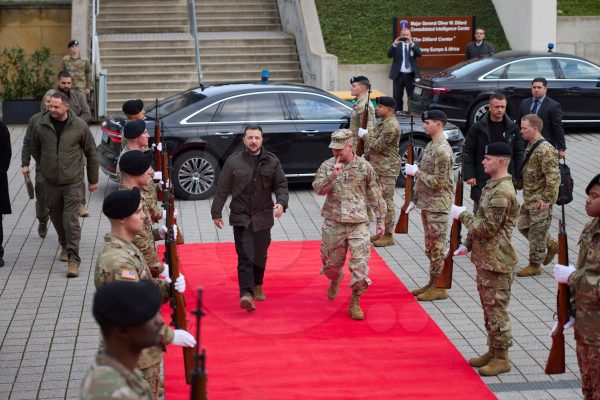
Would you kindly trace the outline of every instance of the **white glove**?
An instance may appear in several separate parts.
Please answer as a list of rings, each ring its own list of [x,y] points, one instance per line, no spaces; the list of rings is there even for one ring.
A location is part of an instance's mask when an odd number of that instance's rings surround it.
[[[175,290],[176,290],[180,293],[184,293],[185,291],[186,286],[185,279],[183,275],[184,274],[180,274],[178,278],[176,280],[174,284]]]
[[[469,249],[465,246],[462,243],[456,250],[453,254],[455,256],[462,256],[466,255],[469,251]]]
[[[168,229],[165,225],[161,225],[158,229],[158,231],[160,239],[164,240],[167,235],[168,231]]]
[[[557,282],[566,284],[571,274],[575,271],[575,267],[571,264],[568,265],[570,266],[566,266],[559,264],[555,264],[554,267],[554,277]]]
[[[153,176],[153,180],[160,181],[162,181],[162,172],[160,171],[155,171]]]
[[[168,212],[164,209],[163,208],[162,213],[161,220],[165,220],[166,222],[167,213]],[[177,218],[178,216],[178,209],[175,208],[174,211],[174,218]]]
[[[166,283],[169,284],[172,282],[169,275],[169,265],[167,264],[163,264],[164,268],[163,272],[160,273],[159,277],[163,278]]]
[[[367,136],[368,131],[367,129],[359,128],[358,131],[358,136],[359,138],[363,138],[366,134]]]
[[[405,171],[406,175],[412,176],[416,175],[416,174],[419,170],[418,166],[414,164],[410,164],[406,163],[405,166]]]
[[[464,212],[466,211],[466,207],[462,206],[451,205],[451,214],[452,218],[456,220],[460,219],[460,215]]]
[[[194,337],[188,332],[184,330],[179,329],[175,329],[177,330],[174,330],[174,336],[172,344],[185,347],[195,347],[196,345],[196,341]]]
[[[162,152],[162,143],[158,143],[158,144],[153,143],[152,145],[152,149],[155,150],[159,150],[157,151]]]
[[[563,327],[563,332],[567,330],[573,326],[575,322],[575,318],[574,317],[570,315],[569,318],[569,319],[565,325]],[[553,336],[556,331],[558,327],[558,321],[555,321],[555,322],[549,336]]]
[[[408,206],[406,210],[406,214],[407,214],[413,210],[415,209],[415,205],[414,202],[411,201]]]

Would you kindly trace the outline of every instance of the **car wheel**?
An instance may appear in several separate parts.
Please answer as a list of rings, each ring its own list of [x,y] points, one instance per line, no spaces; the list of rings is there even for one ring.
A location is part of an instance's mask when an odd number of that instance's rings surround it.
[[[406,183],[405,165],[407,161],[407,152],[409,141],[405,140],[400,143],[399,152],[401,163],[401,170],[396,182],[398,186],[404,187]],[[426,142],[420,139],[413,139],[413,145],[414,161],[418,160],[421,156],[427,144]]]
[[[174,160],[172,176],[175,194],[179,198],[185,200],[200,200],[208,198],[216,191],[217,180],[220,173],[220,166],[214,157],[204,151],[194,150],[183,153]]]
[[[489,111],[489,102],[487,101],[482,101],[478,103],[477,103],[475,107],[473,109],[471,113],[469,121],[470,121],[469,127],[476,123],[483,115]]]

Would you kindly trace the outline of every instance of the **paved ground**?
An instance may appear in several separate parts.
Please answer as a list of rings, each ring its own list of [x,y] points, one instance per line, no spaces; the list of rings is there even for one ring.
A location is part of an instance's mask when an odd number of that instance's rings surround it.
[[[0,270],[0,399],[65,399],[78,398],[80,382],[97,349],[98,329],[90,312],[93,293],[93,265],[102,245],[102,237],[109,229],[108,220],[101,215],[101,204],[105,195],[117,187],[102,174],[99,189],[89,200],[91,216],[82,220],[81,259],[81,276],[76,279],[65,279],[66,264],[57,260],[59,246],[53,227],[44,240],[38,238],[34,202],[28,199],[20,171],[20,157],[24,126],[11,126],[13,156],[8,174],[13,213],[4,217],[6,266]],[[513,367],[510,373],[483,379],[500,399],[582,399],[572,333],[567,334],[567,373],[548,377],[543,371],[551,342],[548,334],[553,323],[556,285],[551,275],[551,268],[545,267],[542,275],[534,278],[517,278],[513,286],[513,297],[510,308],[515,343],[510,352]],[[456,259],[453,287],[448,300],[422,305],[466,358],[485,350],[482,315],[475,284],[475,269],[467,258]],[[571,261],[577,258],[577,238],[588,218],[584,211],[584,187],[598,171],[599,133],[572,133],[567,136],[568,161],[575,179],[576,199],[566,207]],[[289,212],[278,222],[272,232],[274,240],[320,240],[320,209],[324,198],[315,195],[307,185],[291,187]],[[419,214],[412,213],[409,235],[396,235],[396,245],[378,251],[409,289],[427,281],[428,263],[423,251],[423,235]],[[233,241],[232,229],[225,229],[217,232],[210,219],[210,201],[177,202],[187,243],[196,242]],[[527,244],[516,230],[513,239],[522,264],[527,255]],[[403,203],[403,189],[397,188],[396,207]],[[552,235],[557,235],[557,219],[552,224]],[[99,129],[94,126],[93,131],[99,142]],[[555,207],[554,216],[559,217],[560,209]]]

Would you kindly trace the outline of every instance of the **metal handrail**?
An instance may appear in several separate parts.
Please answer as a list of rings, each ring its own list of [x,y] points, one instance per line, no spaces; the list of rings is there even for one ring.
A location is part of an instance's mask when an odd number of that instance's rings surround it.
[[[95,88],[94,95],[96,101],[95,116],[97,118],[106,114],[106,89],[107,83],[106,79],[108,71],[102,70],[99,47],[99,42],[97,30],[97,15],[99,14],[100,6],[100,0],[92,0],[92,67],[94,79],[94,84]]]
[[[195,0],[188,0],[188,15],[189,19],[190,31],[194,41],[195,57],[195,61],[196,69],[198,77],[198,82],[200,86],[203,86],[203,77],[201,69],[200,60],[200,52],[198,39],[196,9]]]

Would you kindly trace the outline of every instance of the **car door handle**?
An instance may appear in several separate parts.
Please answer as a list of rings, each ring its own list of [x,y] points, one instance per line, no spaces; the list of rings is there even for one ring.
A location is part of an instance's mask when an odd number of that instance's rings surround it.
[[[233,132],[215,132],[214,135],[218,136],[227,137],[225,136],[230,136],[236,134]]]
[[[575,91],[582,90],[582,88],[580,87],[571,87],[566,90],[571,90]]]
[[[308,135],[313,135],[319,133],[319,130],[303,130],[300,132]]]
[[[511,93],[516,92],[514,91],[518,88],[514,87],[506,87],[505,89],[504,87],[504,92],[507,93]]]

